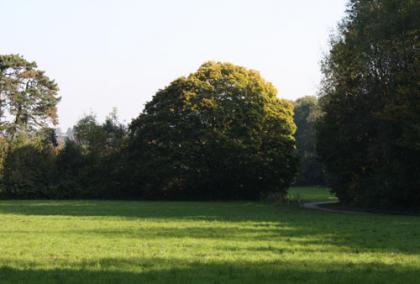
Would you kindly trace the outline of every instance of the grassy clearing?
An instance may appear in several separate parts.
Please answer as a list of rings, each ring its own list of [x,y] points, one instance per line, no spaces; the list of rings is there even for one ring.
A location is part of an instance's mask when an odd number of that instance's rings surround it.
[[[420,276],[420,217],[329,213],[307,210],[296,207],[276,207],[266,204],[242,202],[232,203],[164,202],[57,201],[0,201],[0,283],[280,283],[418,283]]]
[[[312,187],[307,186],[309,187],[294,187],[290,188],[288,192],[289,196],[289,199],[293,200],[314,201],[332,201],[337,199],[334,195],[330,193],[328,189],[326,187],[310,186]]]

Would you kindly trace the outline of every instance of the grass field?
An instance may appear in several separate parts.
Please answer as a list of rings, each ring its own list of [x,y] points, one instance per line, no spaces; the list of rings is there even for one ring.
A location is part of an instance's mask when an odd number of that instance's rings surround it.
[[[420,218],[405,216],[330,213],[307,210],[292,206],[276,207],[268,204],[244,202],[219,203],[213,202],[123,202],[99,201],[0,201],[0,283],[254,283],[420,283]],[[322,189],[297,188],[292,190],[307,199],[329,198],[328,192]]]
[[[332,201],[338,199],[333,195],[324,187],[293,187],[288,190],[289,198],[289,199],[293,200],[314,201]]]

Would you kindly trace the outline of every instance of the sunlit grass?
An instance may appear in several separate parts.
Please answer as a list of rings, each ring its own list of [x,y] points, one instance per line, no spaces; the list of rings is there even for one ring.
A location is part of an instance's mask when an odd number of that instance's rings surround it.
[[[0,283],[282,283],[286,282],[325,283],[418,283],[420,276],[420,217],[327,213],[290,206],[276,207],[268,204],[241,202],[220,203],[210,202],[123,202],[98,201],[0,201]]]
[[[289,199],[293,200],[308,201],[330,201],[337,200],[335,196],[331,193],[330,193],[329,189],[325,187],[313,186],[300,186],[296,187],[293,187],[288,190]]]

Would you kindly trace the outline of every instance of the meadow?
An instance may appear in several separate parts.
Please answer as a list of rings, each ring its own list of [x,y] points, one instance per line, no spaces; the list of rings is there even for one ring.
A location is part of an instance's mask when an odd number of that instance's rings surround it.
[[[268,283],[420,283],[420,217],[358,213],[352,214],[324,212],[304,209],[293,205],[274,206],[270,204],[254,202],[153,202],[121,201],[0,201],[0,283]],[[327,200],[332,198],[324,188],[293,188],[290,193],[307,200]]]

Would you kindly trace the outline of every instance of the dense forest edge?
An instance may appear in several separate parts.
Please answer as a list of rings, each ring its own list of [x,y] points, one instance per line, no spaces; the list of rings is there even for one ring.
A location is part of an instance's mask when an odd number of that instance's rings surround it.
[[[346,15],[331,38],[330,50],[322,61],[323,78],[318,96],[304,96],[294,102],[279,98],[275,87],[256,71],[232,64],[212,61],[206,62],[188,76],[178,78],[157,92],[139,115],[127,125],[119,121],[117,111],[113,109],[104,122],[99,122],[94,114],[85,115],[64,134],[57,130],[57,105],[60,101],[58,85],[33,63],[16,54],[0,55],[0,159],[1,197],[9,199],[124,199],[165,200],[234,200],[287,199],[287,189],[292,185],[327,185],[343,205],[365,208],[416,210],[420,207],[420,98],[419,90],[420,2],[415,0],[400,1],[390,0],[366,1],[350,0]]]

